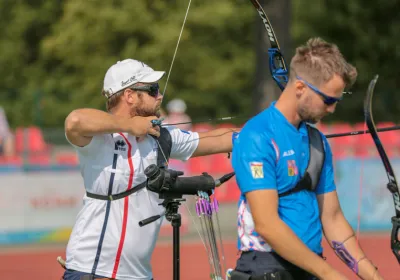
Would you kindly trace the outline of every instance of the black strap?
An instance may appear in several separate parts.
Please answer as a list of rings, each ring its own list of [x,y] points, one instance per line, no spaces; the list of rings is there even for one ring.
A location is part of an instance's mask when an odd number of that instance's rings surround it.
[[[171,153],[172,145],[172,138],[167,128],[161,127],[160,130],[160,137],[157,138],[153,136],[153,137],[156,141],[158,147],[157,162],[157,166],[159,167],[163,167],[167,168],[169,158]],[[160,148],[161,145],[161,150]]]
[[[154,137],[156,141],[158,150],[157,153],[157,165],[160,167],[167,167],[171,151],[172,145],[172,139],[170,134],[167,129],[162,127],[160,130],[160,137],[156,138]],[[116,194],[107,195],[103,195],[86,192],[87,197],[100,200],[112,201],[116,200],[121,199],[134,193],[146,187],[147,185],[147,180],[138,185],[126,191]]]
[[[146,187],[147,185],[147,179],[146,181],[128,190],[121,193],[116,194],[112,195],[103,195],[86,192],[87,197],[100,200],[109,200],[111,201],[121,199],[134,193]]]
[[[290,272],[286,271],[279,271],[268,273],[264,273],[264,275],[252,276],[246,273],[240,272],[241,271],[232,270],[230,274],[230,279],[233,280],[295,280],[292,276]]]
[[[279,198],[285,196],[304,190],[314,191],[318,184],[324,163],[325,159],[325,153],[324,144],[320,132],[315,128],[307,124],[308,135],[309,139],[309,160],[307,168],[304,175],[298,182],[295,187],[283,193],[279,194]]]

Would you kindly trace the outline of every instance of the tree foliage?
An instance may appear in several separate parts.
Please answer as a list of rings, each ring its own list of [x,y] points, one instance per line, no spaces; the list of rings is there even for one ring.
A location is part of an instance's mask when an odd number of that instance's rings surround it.
[[[5,80],[0,89],[8,115],[13,125],[26,125],[39,120],[43,126],[62,126],[65,117],[72,109],[80,107],[90,107],[104,109],[105,98],[100,94],[105,71],[114,63],[125,58],[134,58],[145,62],[158,70],[164,70],[168,72],[186,11],[187,1],[134,1],[128,0],[110,1],[92,0],[88,1],[74,0],[65,1],[43,0],[36,0],[36,5],[32,6],[33,1],[0,2],[0,12],[9,16],[2,17],[1,26],[10,28],[0,28],[7,34],[2,34],[0,44],[3,55],[1,64],[10,66],[2,69],[1,79]],[[245,91],[250,92],[252,67],[254,61],[252,24],[254,12],[248,4],[242,1],[193,1],[182,36],[167,88],[166,101],[176,97],[184,99],[188,104],[189,112],[192,116],[209,117],[248,112],[250,100]],[[160,83],[163,89],[167,78]],[[36,115],[40,108],[40,118]]]
[[[121,0],[106,1],[102,0],[17,0],[2,0],[0,4],[0,84],[1,102],[13,127],[25,125],[38,124],[44,127],[62,127],[65,118],[70,111],[76,108],[85,107],[104,109],[105,98],[100,94],[105,71],[115,62],[129,57],[144,61],[157,70],[164,70],[168,73],[187,7],[188,1],[184,0],[143,1]],[[168,83],[164,105],[171,99],[177,97],[184,99],[188,105],[188,112],[194,119],[238,115],[251,115],[251,98],[255,67],[255,45],[262,39],[255,36],[255,24],[262,24],[250,1],[238,0],[204,1],[193,0]],[[346,56],[359,70],[359,78],[353,89],[354,94],[342,103],[331,120],[358,121],[362,119],[362,102],[369,81],[376,72],[380,74],[374,106],[375,114],[380,120],[398,121],[399,98],[396,94],[399,83],[397,65],[400,61],[399,40],[396,32],[400,26],[400,18],[396,15],[400,7],[399,1],[391,0],[379,1],[363,0],[303,0],[292,2],[292,36],[294,46],[302,44],[311,36],[320,36],[337,44]],[[167,79],[166,75],[161,84],[163,90]]]

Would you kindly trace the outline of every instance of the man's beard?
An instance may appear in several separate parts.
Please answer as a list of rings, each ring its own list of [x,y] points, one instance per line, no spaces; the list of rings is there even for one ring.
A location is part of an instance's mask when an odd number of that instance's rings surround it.
[[[145,108],[143,107],[143,103],[144,103],[140,95],[139,97],[139,101],[137,105],[131,108],[130,113],[131,117],[138,116],[145,117],[156,116],[158,119],[161,115],[160,106],[156,106],[155,108]]]
[[[315,123],[319,122],[322,117],[321,116],[317,116],[311,112],[313,112],[310,101],[309,99],[304,101],[306,102],[302,104],[304,105],[298,108],[298,114],[301,120],[308,123],[313,124],[317,124]]]
[[[307,110],[301,110],[301,108],[298,112],[298,116],[299,115],[301,120],[308,123],[313,124],[315,124],[320,121],[321,117],[316,116],[312,116],[311,113],[306,111]]]

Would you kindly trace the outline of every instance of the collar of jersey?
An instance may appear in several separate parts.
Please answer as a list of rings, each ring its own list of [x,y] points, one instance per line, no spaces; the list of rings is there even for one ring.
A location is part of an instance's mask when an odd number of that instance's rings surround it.
[[[301,122],[298,130],[296,127],[288,121],[284,115],[275,107],[276,101],[273,101],[270,106],[275,114],[276,118],[277,119],[275,120],[280,122],[287,127],[292,131],[296,133],[298,133],[302,135],[307,136],[307,130],[305,122]]]

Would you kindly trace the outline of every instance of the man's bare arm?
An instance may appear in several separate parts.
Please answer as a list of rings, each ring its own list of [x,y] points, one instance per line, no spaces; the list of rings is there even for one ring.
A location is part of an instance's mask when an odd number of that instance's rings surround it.
[[[264,239],[281,257],[314,275],[322,279],[345,279],[338,273],[325,261],[319,256],[307,248],[307,247],[285,223],[280,218],[278,214],[278,195],[276,190],[258,190],[246,193],[246,198],[250,207],[255,226],[256,232],[261,235]]]
[[[383,279],[375,267],[368,259],[356,240],[355,235],[353,230],[345,218],[341,209],[336,191],[318,195],[318,200],[322,224],[323,225],[324,235],[333,248],[335,252],[346,265],[350,267],[361,279],[368,280],[366,279],[373,280]]]
[[[232,151],[232,134],[235,132],[239,132],[240,128],[221,128],[205,132],[199,132],[199,144],[192,157],[208,155],[220,153],[227,153]]]
[[[75,145],[82,147],[88,145],[91,141],[92,137],[96,135],[121,132],[126,132],[139,137],[148,134],[159,136],[158,128],[153,128],[151,124],[151,119],[156,119],[156,117],[141,117],[125,118],[113,115],[103,111],[94,109],[78,109],[71,112],[67,117],[65,121],[65,131],[69,141]]]

